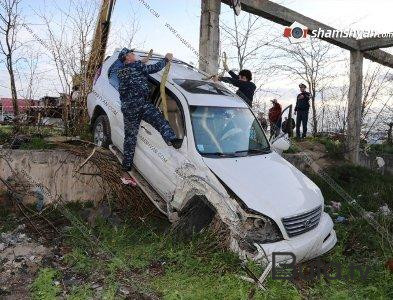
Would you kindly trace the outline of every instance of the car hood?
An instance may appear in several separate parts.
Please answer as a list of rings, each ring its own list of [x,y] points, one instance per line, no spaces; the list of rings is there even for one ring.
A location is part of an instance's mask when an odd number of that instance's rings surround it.
[[[319,205],[323,205],[323,198],[319,188],[308,178],[291,164],[273,151],[271,154],[231,158],[210,158],[204,157],[203,159],[212,172],[222,180],[248,207],[272,218],[278,220],[282,218],[302,213],[315,208]]]

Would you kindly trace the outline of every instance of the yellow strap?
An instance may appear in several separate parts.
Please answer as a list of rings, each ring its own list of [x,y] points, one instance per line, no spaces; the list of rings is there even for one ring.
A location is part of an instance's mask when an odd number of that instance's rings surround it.
[[[160,85],[160,90],[162,105],[163,112],[165,119],[169,120],[168,119],[167,103],[167,99],[165,91],[165,87],[170,69],[170,63],[169,61],[166,65],[164,70],[163,73]]]
[[[148,54],[147,57],[147,61],[150,60],[153,54],[153,49],[151,49]]]

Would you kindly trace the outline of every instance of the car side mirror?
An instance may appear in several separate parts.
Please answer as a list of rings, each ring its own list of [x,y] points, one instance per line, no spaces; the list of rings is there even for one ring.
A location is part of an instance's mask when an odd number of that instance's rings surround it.
[[[274,150],[280,154],[282,154],[282,152],[288,150],[290,146],[290,141],[286,135],[282,136],[273,141],[271,145]]]

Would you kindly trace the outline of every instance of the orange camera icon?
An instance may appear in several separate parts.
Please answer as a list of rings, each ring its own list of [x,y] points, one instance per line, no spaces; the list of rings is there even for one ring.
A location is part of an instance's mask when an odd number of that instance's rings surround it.
[[[297,22],[295,22],[289,27],[284,28],[284,37],[289,38],[291,43],[298,43],[304,41],[308,36],[308,28],[301,24]]]

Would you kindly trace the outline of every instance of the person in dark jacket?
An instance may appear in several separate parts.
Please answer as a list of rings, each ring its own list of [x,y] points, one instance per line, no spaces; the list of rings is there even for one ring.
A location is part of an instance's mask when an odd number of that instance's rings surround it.
[[[300,127],[302,123],[303,130],[302,134],[302,138],[305,138],[307,133],[307,127],[309,110],[310,106],[309,102],[310,98],[310,93],[306,91],[306,87],[302,82],[299,86],[300,90],[300,92],[297,97],[296,105],[294,110],[294,114],[297,115],[296,120],[296,137],[300,139]]]
[[[231,77],[224,77],[214,76],[213,79],[215,82],[220,81],[228,83],[233,85],[239,88],[236,94],[242,98],[250,107],[252,107],[253,97],[256,89],[256,85],[252,82],[252,75],[251,71],[245,69],[240,71],[238,75],[232,71],[229,71],[226,66],[226,69]]]
[[[278,136],[280,132],[281,128],[281,123],[282,121],[281,116],[282,108],[280,104],[278,103],[277,99],[276,99],[271,100],[271,101],[273,105],[269,110],[269,115],[270,129],[271,135]]]
[[[152,125],[162,136],[166,143],[179,149],[181,140],[177,139],[175,134],[168,122],[161,113],[152,103],[146,100],[150,92],[148,84],[148,74],[156,73],[165,67],[166,63],[173,59],[173,55],[169,53],[161,60],[154,64],[148,65],[144,64],[132,50],[125,48],[119,53],[118,59],[125,64],[118,70],[119,86],[119,91],[124,122],[124,149],[123,153],[124,157],[122,166],[124,171],[130,171],[132,167],[139,126],[142,119]]]

